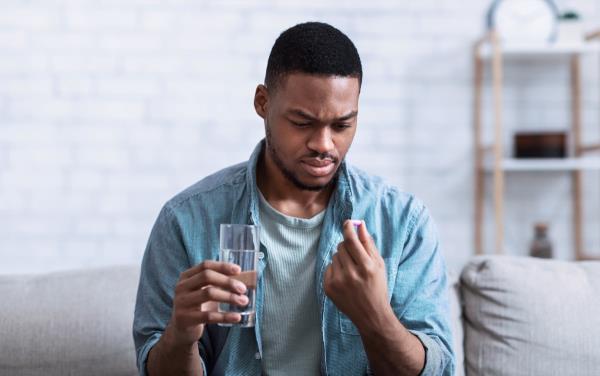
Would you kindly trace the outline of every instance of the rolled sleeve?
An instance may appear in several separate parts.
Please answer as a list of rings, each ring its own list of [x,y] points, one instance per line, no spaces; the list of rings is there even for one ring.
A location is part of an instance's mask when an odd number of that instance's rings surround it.
[[[403,325],[419,339],[423,345],[426,353],[425,366],[421,374],[426,376],[453,375],[455,364],[452,346],[452,339],[449,321],[450,317],[446,269],[440,249],[437,232],[434,224],[425,207],[419,203],[413,210],[413,214],[409,225],[409,229],[398,271],[398,275],[392,300],[392,306]]]
[[[161,336],[159,335],[154,335],[147,339],[145,343],[143,344],[141,348],[137,349],[137,353],[138,355],[137,360],[139,375],[142,376],[147,376],[147,372],[146,367],[149,353],[152,348],[159,340]]]
[[[423,346],[425,351],[425,358],[424,367],[420,375],[426,376],[431,375],[453,375],[452,367],[449,367],[448,363],[449,359],[448,355],[443,352],[439,343],[428,335],[418,331],[408,330],[419,339]]]
[[[162,335],[154,335],[148,339],[144,345],[137,351],[138,355],[137,362],[138,362],[139,374],[141,376],[146,376],[148,375],[146,367],[149,353],[152,348],[157,344],[161,336]],[[208,375],[206,366],[204,361],[200,355],[200,360],[203,370],[203,375]],[[201,344],[198,345],[201,346]]]

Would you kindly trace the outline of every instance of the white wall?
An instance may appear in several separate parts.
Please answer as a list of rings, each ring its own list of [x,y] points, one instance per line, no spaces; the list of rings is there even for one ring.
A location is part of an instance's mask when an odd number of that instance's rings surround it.
[[[288,1],[80,0],[3,0],[0,4],[0,273],[42,271],[120,263],[139,263],[151,227],[162,204],[174,194],[213,171],[246,159],[264,130],[251,105],[255,86],[262,81],[270,48],[281,30],[306,20],[321,20],[339,27],[353,39],[362,57],[365,77],[360,106],[359,132],[349,157],[353,163],[423,198],[438,222],[448,263],[456,271],[472,254],[473,172],[471,43],[483,32],[483,16],[489,1],[474,0],[366,1]],[[507,248],[518,254],[525,254],[533,220],[550,220],[558,255],[567,259],[571,251],[568,179],[563,174],[548,174],[538,177],[512,176],[508,178]],[[565,127],[568,120],[568,87],[566,63],[558,61],[540,64],[517,64],[507,67],[507,126],[540,126]],[[585,120],[587,128],[598,130],[598,60],[585,59]],[[585,213],[590,225],[586,241],[600,249],[598,189]],[[588,25],[600,24],[600,3],[590,0],[568,2],[584,14]],[[598,175],[586,175],[588,189],[597,188]],[[517,83],[528,82],[527,90]]]

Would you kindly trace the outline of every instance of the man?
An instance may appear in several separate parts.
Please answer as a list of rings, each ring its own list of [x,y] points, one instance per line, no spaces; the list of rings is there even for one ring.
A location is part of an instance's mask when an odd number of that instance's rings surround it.
[[[256,112],[263,119],[267,138],[259,143],[248,162],[228,168],[206,178],[174,197],[163,207],[150,236],[143,261],[133,329],[140,374],[161,375],[324,375],[452,375],[454,365],[448,321],[447,284],[444,265],[432,221],[421,202],[344,163],[356,131],[362,68],[357,49],[346,35],[328,24],[311,22],[294,26],[278,37],[269,57],[264,85],[257,86],[254,101]],[[239,267],[218,261],[220,223],[247,223],[260,225],[262,258],[260,263],[254,328],[222,327],[216,323],[235,323],[241,319],[238,313],[218,313],[217,302],[246,305],[245,286],[232,277],[240,272]],[[350,218],[362,220],[356,231]]]

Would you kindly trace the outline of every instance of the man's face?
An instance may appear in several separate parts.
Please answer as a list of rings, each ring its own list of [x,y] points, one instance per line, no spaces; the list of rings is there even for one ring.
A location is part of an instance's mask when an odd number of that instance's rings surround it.
[[[317,191],[326,188],[336,177],[339,167],[350,147],[356,131],[359,93],[359,83],[357,78],[313,75],[302,73],[293,73],[283,78],[276,90],[267,94],[264,116],[258,112],[265,120],[267,147],[265,156],[271,159],[285,177],[300,189]]]

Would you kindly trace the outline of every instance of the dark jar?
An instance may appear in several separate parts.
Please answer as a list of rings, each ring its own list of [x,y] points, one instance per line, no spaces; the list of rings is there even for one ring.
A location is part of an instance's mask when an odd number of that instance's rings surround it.
[[[531,243],[530,250],[530,254],[532,257],[545,258],[552,258],[553,254],[552,244],[548,237],[548,225],[544,223],[536,223],[534,227],[534,238]]]

